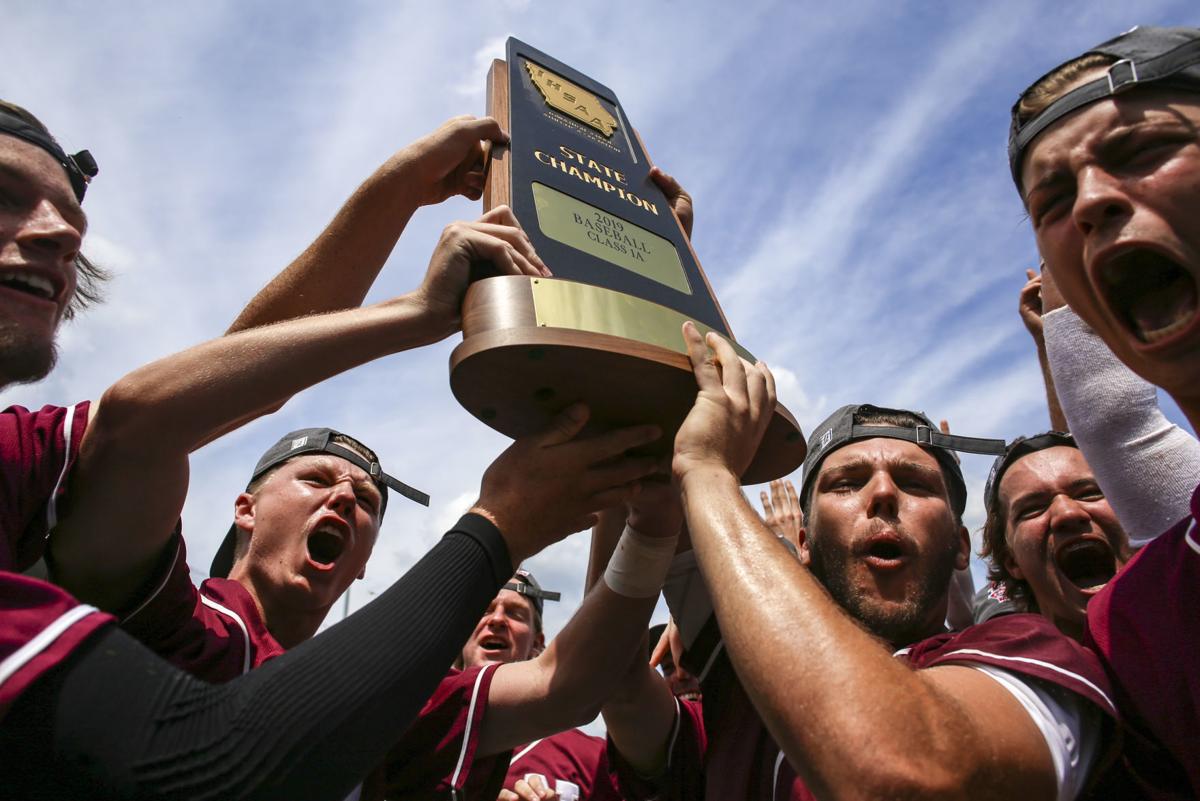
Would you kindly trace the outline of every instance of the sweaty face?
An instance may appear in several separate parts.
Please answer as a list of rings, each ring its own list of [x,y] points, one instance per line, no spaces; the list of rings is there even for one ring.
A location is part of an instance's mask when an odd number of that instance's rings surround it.
[[[47,374],[55,362],[54,334],[76,287],[75,263],[87,221],[62,167],[44,150],[11,136],[0,135],[0,384],[36,380]]]
[[[502,589],[490,604],[487,611],[480,620],[462,652],[462,660],[465,668],[490,663],[507,663],[529,660],[534,654],[534,648],[539,642],[541,635],[537,633],[534,608],[526,597],[512,590]]]
[[[285,463],[269,477],[254,497],[244,493],[238,500],[236,525],[250,531],[248,551],[234,568],[234,573],[247,575],[266,606],[272,610],[289,609],[306,612],[327,610],[350,584],[363,573],[378,533],[381,493],[364,470],[339,457],[323,454],[299,456]]]
[[[1022,173],[1026,201],[1040,251],[1066,301],[1131,369],[1172,393],[1181,402],[1200,393],[1200,195],[1200,95],[1161,89],[1140,89],[1083,107],[1049,127],[1027,151]],[[1082,76],[1081,83],[1101,74],[1097,72]]]
[[[811,512],[800,557],[840,606],[880,637],[896,645],[909,644],[943,629],[949,585],[955,567],[966,567],[970,548],[965,530],[954,520],[942,471],[934,457],[915,444],[885,437],[852,443],[827,456],[814,483]]]
[[[1013,463],[1004,474],[997,493],[1007,519],[1005,534],[1010,553],[1005,565],[1014,578],[1027,581],[1041,613],[1071,637],[1082,635],[1088,600],[1101,590],[1125,561],[1127,539],[1081,452],[1074,448],[1062,446],[1034,452]]]

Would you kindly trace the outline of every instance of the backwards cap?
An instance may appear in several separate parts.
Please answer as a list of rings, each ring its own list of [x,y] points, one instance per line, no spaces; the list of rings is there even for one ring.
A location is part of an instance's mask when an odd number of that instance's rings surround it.
[[[0,107],[0,134],[12,136],[21,139],[42,149],[51,155],[65,170],[78,201],[82,201],[90,180],[98,173],[98,165],[88,150],[82,150],[73,155],[67,155],[54,138],[26,120],[6,109]]]
[[[386,510],[389,488],[424,506],[429,506],[429,496],[385,473],[378,461],[369,461],[353,449],[334,441],[334,437],[342,437],[354,443],[367,453],[374,454],[372,450],[356,439],[329,428],[307,428],[288,433],[268,449],[259,460],[247,485],[247,489],[260,477],[271,469],[296,456],[317,453],[325,453],[337,456],[357,466],[369,474],[381,493],[380,520]],[[231,525],[211,564],[210,577],[227,577],[232,566],[236,542],[236,525]]]
[[[1180,28],[1135,27],[1129,31],[1105,42],[1056,67],[1031,84],[1031,88],[1072,61],[1087,55],[1100,54],[1117,59],[1102,77],[1082,85],[1063,95],[1039,113],[1024,122],[1020,121],[1019,110],[1021,99],[1013,106],[1008,148],[1011,172],[1019,191],[1021,187],[1020,174],[1024,152],[1031,142],[1045,129],[1063,117],[1086,105],[1146,84],[1173,87],[1200,93],[1200,28]]]
[[[560,592],[544,590],[536,580],[531,572],[523,568],[519,568],[509,582],[504,585],[503,589],[510,590],[529,598],[538,616],[542,617],[544,600],[559,601],[561,597]]]
[[[967,493],[960,465],[950,451],[995,454],[1003,453],[1005,444],[1003,440],[968,437],[942,433],[925,414],[916,411],[884,408],[866,404],[842,406],[815,429],[808,443],[808,453],[803,466],[802,483],[800,498],[802,505],[806,505],[821,464],[828,455],[839,448],[856,441],[883,437],[912,442],[928,450],[938,461],[949,481],[948,491],[953,510],[960,518],[965,509]],[[924,423],[913,427],[878,425],[858,425],[859,415],[874,415],[878,414],[912,414]]]
[[[1070,433],[1055,431],[1049,431],[1044,433],[1028,437],[1019,437],[1013,440],[997,458],[994,462],[985,485],[984,496],[986,512],[990,518],[998,504],[999,485],[1004,474],[1015,462],[1032,453],[1053,447],[1063,446],[1079,449]]]

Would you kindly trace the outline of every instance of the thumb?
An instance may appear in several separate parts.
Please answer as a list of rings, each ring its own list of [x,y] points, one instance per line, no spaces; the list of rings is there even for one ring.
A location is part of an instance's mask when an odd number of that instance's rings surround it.
[[[590,415],[590,410],[583,402],[577,402],[567,407],[558,414],[551,422],[541,438],[542,447],[561,444],[571,440],[583,429]]]

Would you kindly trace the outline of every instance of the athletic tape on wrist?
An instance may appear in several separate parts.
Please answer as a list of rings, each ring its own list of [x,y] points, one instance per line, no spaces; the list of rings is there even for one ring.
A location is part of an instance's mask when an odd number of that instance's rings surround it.
[[[657,595],[662,588],[664,580],[673,558],[677,537],[649,537],[641,534],[627,525],[608,564],[603,578],[606,585],[617,594],[632,598],[649,598]]]
[[[697,563],[694,550],[689,550],[673,558],[664,583],[663,594],[686,649],[692,645],[713,613],[712,602]]]

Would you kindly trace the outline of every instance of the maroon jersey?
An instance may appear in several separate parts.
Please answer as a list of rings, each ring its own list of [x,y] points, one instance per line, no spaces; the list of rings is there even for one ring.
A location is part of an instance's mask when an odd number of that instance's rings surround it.
[[[3,536],[0,546],[0,569],[19,573],[34,564],[43,554],[47,535],[57,522],[58,506],[69,487],[71,470],[74,466],[87,423],[90,404],[86,401],[67,408],[47,406],[36,412],[15,406],[0,412],[0,530]]]
[[[77,601],[58,587],[15,573],[31,566],[43,555],[46,537],[57,521],[57,507],[65,494],[87,422],[89,404],[85,402],[69,408],[45,407],[36,413],[16,406],[0,412],[0,718],[31,683],[66,658],[76,647],[113,618]]]
[[[679,709],[668,752],[666,774],[649,781],[639,778],[609,745],[620,789],[628,799],[684,801],[699,798],[757,801],[815,801],[770,735],[738,681],[727,658],[718,657],[703,684],[703,702],[678,701]],[[1066,689],[1101,709],[1109,717],[1116,715],[1106,679],[1095,656],[1062,634],[1041,615],[1015,614],[995,618],[960,631],[938,635],[895,653],[917,670],[952,664],[991,666]]]
[[[1088,605],[1086,641],[1098,654],[1114,685],[1115,698],[1128,732],[1123,756],[1127,766],[1146,786],[1145,791],[1155,797],[1200,797],[1200,636],[1200,621],[1197,617],[1200,601],[1200,486],[1191,500],[1191,515],[1142,548]]]
[[[226,579],[207,579],[198,589],[190,580],[182,537],[175,536],[173,561],[148,598],[121,621],[124,628],[161,656],[200,679],[215,683],[228,681],[282,654],[285,650],[270,634],[250,593],[240,583]],[[452,670],[438,686],[414,722],[390,752],[386,761],[363,782],[362,801],[385,798],[427,799],[474,798],[495,799],[500,792],[510,752],[479,758],[477,752],[494,666],[461,671]]]
[[[561,801],[619,801],[621,797],[610,774],[604,738],[591,736],[577,729],[571,729],[534,742],[516,750],[508,769],[504,784],[505,788],[512,789],[515,783],[531,774],[536,774],[542,777],[547,787],[557,791]]]

